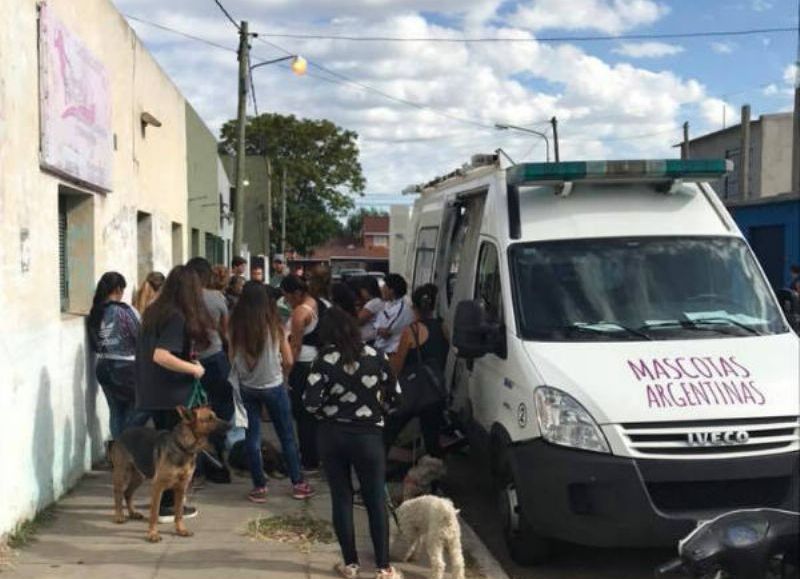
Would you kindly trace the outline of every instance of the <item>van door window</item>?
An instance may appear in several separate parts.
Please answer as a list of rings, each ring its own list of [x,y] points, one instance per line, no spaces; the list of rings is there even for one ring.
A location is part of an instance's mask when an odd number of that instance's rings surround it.
[[[471,215],[470,206],[466,205],[462,205],[457,208],[458,211],[450,245],[451,250],[448,270],[447,285],[446,289],[447,293],[448,303],[452,302],[453,293],[459,270],[462,256],[468,231],[472,220]]]
[[[475,288],[475,299],[480,301],[486,312],[488,321],[495,323],[503,323],[503,313],[501,283],[501,279],[498,253],[495,245],[489,242],[483,242],[481,246]]]
[[[419,230],[417,237],[416,255],[412,287],[415,289],[422,285],[432,282],[433,278],[436,252],[436,244],[438,233],[438,227],[426,227]]]

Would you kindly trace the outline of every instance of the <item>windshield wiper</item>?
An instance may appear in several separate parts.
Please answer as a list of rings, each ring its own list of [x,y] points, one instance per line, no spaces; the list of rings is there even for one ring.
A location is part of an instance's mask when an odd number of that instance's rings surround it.
[[[764,335],[756,329],[740,322],[724,317],[709,317],[707,318],[701,318],[682,320],[674,320],[651,323],[647,323],[638,329],[642,330],[674,326],[678,326],[683,329],[697,331],[720,331],[724,328],[716,327],[704,327],[700,324],[709,324],[713,326],[718,326],[723,323],[728,323],[755,335]]]
[[[585,323],[576,322],[567,327],[569,330],[580,331],[587,331],[599,334],[609,334],[610,332],[601,328],[596,327],[605,325],[612,326],[627,333],[629,335],[639,337],[650,341],[654,339],[642,330],[629,327],[618,322],[604,321],[597,321],[599,322]]]
[[[715,325],[725,323],[730,324],[746,331],[754,335],[764,335],[760,331],[753,327],[745,324],[734,319],[726,317],[705,317],[701,318],[695,318],[691,320],[691,324],[708,324]]]

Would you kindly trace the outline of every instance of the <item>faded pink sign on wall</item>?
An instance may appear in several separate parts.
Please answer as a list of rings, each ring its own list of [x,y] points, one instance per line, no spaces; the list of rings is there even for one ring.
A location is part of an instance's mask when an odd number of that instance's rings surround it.
[[[41,166],[102,190],[110,191],[112,184],[112,150],[111,111],[108,76],[102,63],[93,56],[82,42],[67,30],[46,3],[41,6],[40,21],[40,94],[41,126]]]

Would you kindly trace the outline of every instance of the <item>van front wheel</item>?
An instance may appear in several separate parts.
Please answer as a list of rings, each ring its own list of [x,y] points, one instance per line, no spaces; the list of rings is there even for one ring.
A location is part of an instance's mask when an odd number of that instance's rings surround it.
[[[543,563],[550,559],[552,541],[533,531],[518,500],[517,486],[510,468],[505,468],[500,471],[506,473],[505,481],[496,481],[498,493],[499,510],[502,516],[504,536],[509,553],[513,561],[520,565],[531,566]]]

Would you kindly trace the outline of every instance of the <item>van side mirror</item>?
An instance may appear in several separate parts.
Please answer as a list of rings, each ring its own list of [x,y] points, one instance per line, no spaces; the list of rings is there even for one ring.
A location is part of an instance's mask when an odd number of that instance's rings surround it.
[[[495,354],[501,357],[506,357],[505,329],[500,323],[493,323],[487,320],[486,313],[479,301],[465,300],[457,304],[454,318],[453,343],[459,357],[470,360],[482,357],[487,354]]]
[[[776,291],[776,295],[783,311],[791,327],[796,331],[800,331],[800,297],[797,292],[790,289],[782,289]]]

